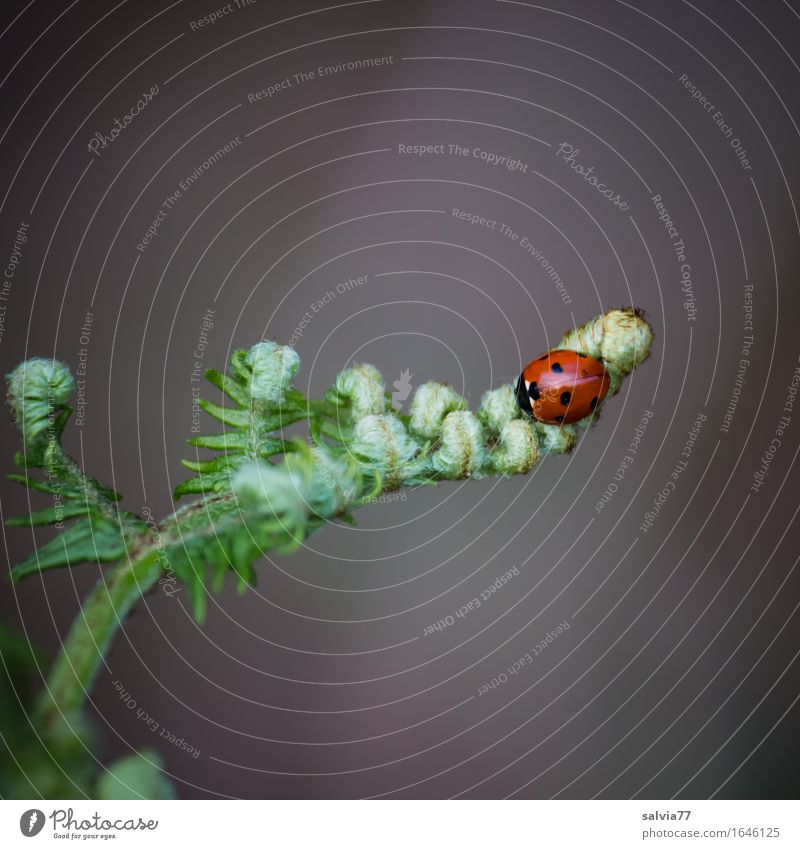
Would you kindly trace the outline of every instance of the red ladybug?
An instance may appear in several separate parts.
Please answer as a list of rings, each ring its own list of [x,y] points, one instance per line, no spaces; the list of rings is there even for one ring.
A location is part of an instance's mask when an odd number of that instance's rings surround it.
[[[602,362],[585,354],[569,350],[558,349],[549,352],[532,361],[523,369],[516,386],[516,397],[522,411],[542,422],[552,424],[571,423],[591,415],[607,394],[610,381]]]

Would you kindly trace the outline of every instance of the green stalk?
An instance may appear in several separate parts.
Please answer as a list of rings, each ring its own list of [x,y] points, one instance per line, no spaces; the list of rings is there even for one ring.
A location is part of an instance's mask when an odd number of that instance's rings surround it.
[[[65,722],[71,725],[80,721],[80,713],[112,641],[131,608],[145,592],[154,586],[162,572],[162,566],[157,551],[150,551],[139,559],[123,561],[108,570],[85,601],[47,677],[44,690],[38,700],[35,710],[35,721],[44,733],[55,730]]]
[[[66,726],[74,739],[89,692],[115,636],[133,605],[154,586],[167,567],[193,590],[196,616],[202,620],[207,580],[219,587],[228,571],[234,571],[242,587],[255,582],[253,563],[266,549],[290,550],[330,519],[349,517],[349,510],[383,491],[438,481],[527,473],[543,455],[570,452],[580,429],[593,423],[603,401],[578,424],[545,424],[522,414],[510,383],[485,393],[475,414],[469,410],[466,400],[445,384],[430,382],[417,387],[407,417],[391,410],[383,379],[372,365],[353,366],[341,372],[323,400],[309,401],[289,387],[301,361],[292,348],[262,341],[248,350],[233,353],[230,375],[207,371],[208,381],[222,389],[235,404],[223,408],[206,400],[200,406],[226,426],[225,433],[212,435],[209,446],[224,451],[227,433],[238,446],[181,491],[211,493],[187,508],[180,508],[156,529],[140,518],[119,510],[117,495],[84,473],[60,446],[60,435],[71,411],[68,403],[75,383],[67,367],[59,361],[35,358],[20,365],[8,376],[9,400],[31,456],[23,455],[20,465],[41,468],[58,478],[101,519],[118,525],[128,552],[126,558],[109,568],[84,603],[45,682],[45,690],[35,706],[34,719],[49,745]],[[607,398],[617,393],[623,378],[648,357],[653,331],[638,309],[614,309],[564,334],[558,347],[600,360],[610,380]],[[297,441],[281,463],[264,462],[265,456],[289,450],[272,450],[276,430],[307,417],[315,448]],[[117,544],[105,557],[111,563],[122,548]],[[26,478],[22,481],[33,488],[53,489]],[[68,555],[64,563],[51,561],[48,567],[74,564]],[[241,450],[248,452],[250,462],[243,466]]]

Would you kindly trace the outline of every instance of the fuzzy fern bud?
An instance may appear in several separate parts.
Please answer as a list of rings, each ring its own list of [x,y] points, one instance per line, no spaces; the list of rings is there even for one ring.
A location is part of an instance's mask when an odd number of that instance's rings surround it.
[[[443,421],[440,447],[432,457],[433,469],[448,479],[459,479],[477,475],[487,461],[487,454],[484,444],[485,437],[482,425],[473,412],[457,411],[448,414]]]
[[[380,415],[386,412],[388,405],[383,378],[378,370],[374,366],[367,364],[361,364],[350,368],[343,371],[338,375],[334,384],[327,394],[328,399],[338,403],[349,404],[354,419],[358,420],[366,416],[375,415]]]
[[[575,447],[577,440],[577,433],[576,426],[572,424],[552,425],[539,422],[535,422],[534,427],[541,453],[552,454],[568,453]]]
[[[293,348],[276,344],[270,341],[262,341],[249,349],[237,363],[240,376],[244,377],[249,387],[251,399],[256,403],[274,407],[282,404],[286,392],[290,387],[300,365],[300,357]]]
[[[478,416],[488,431],[494,434],[499,434],[509,422],[519,418],[521,414],[513,388],[510,384],[506,384],[496,389],[485,392],[482,397],[481,404],[478,410]]]
[[[447,385],[436,382],[428,382],[418,387],[411,402],[410,413],[410,432],[424,439],[432,440],[438,438],[441,432],[443,420],[449,413],[467,409],[467,404],[465,399]]]
[[[652,328],[639,310],[632,308],[612,309],[579,327],[565,333],[558,347],[580,351],[603,361],[614,369],[619,370],[623,376],[629,373],[649,356],[653,338]]]
[[[7,377],[8,401],[15,415],[16,421],[28,443],[36,442],[51,426],[56,426],[55,417],[66,409],[74,388],[74,380],[68,367],[59,361],[45,358],[32,358],[20,364]]]
[[[304,482],[301,474],[291,471],[284,465],[274,465],[264,462],[254,462],[244,466],[235,473],[232,482],[232,488],[244,509],[273,514],[286,528],[293,529],[302,527],[307,519],[309,508],[304,489]]]
[[[332,518],[348,507],[361,493],[362,485],[362,477],[357,464],[344,458],[335,458],[323,449],[316,447],[311,449],[307,491],[309,495],[309,505],[312,512],[324,518]],[[287,461],[290,465],[294,457],[289,457]]]
[[[507,422],[502,428],[498,444],[491,456],[492,466],[497,473],[506,475],[525,474],[530,471],[539,459],[539,448],[533,424],[525,419],[519,418]]]
[[[352,452],[363,461],[366,467],[382,476],[384,489],[396,489],[402,482],[404,467],[413,460],[419,449],[417,443],[410,437],[401,421],[393,415],[367,415],[359,420],[356,425]]]

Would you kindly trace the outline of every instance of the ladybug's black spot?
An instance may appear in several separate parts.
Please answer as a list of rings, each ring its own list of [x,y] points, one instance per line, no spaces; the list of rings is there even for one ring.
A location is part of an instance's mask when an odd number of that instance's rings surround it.
[[[554,416],[554,421],[561,423],[564,419],[564,416],[560,415],[555,417]]]
[[[560,363],[556,362],[551,365],[551,371],[557,373],[562,373],[563,369]]]
[[[561,394],[560,399],[562,405],[567,406],[571,403],[571,393],[568,391],[566,391]]]
[[[528,393],[530,397],[533,401],[538,401],[541,397],[541,393],[537,385],[536,381],[530,383],[528,389]]]
[[[590,409],[594,410],[598,402],[598,397],[596,396],[590,400]]]
[[[515,394],[518,405],[522,411],[529,414],[532,412],[530,403],[525,386],[525,382],[522,375],[520,375],[515,388]]]

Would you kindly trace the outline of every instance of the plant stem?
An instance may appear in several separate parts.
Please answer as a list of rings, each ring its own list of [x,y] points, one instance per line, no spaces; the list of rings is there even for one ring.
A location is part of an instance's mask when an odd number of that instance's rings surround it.
[[[85,601],[47,677],[44,691],[39,698],[35,712],[35,718],[39,727],[45,734],[66,722],[71,725],[78,722],[81,710],[113,639],[132,606],[155,584],[162,572],[162,566],[156,551],[150,551],[140,558],[132,560],[126,559],[107,571]]]
[[[34,715],[42,732],[55,736],[65,723],[71,730],[80,724],[80,713],[113,639],[131,608],[158,580],[166,568],[174,571],[194,592],[195,617],[203,618],[207,576],[215,587],[232,568],[243,586],[255,580],[252,564],[266,549],[292,550],[314,530],[385,491],[438,481],[527,473],[542,455],[572,451],[579,427],[590,426],[601,406],[579,424],[545,424],[523,416],[510,383],[484,394],[478,413],[469,412],[467,402],[445,384],[427,383],[417,388],[407,417],[391,409],[383,378],[372,365],[353,366],[340,374],[324,399],[308,401],[289,385],[300,363],[297,354],[287,347],[264,341],[247,351],[236,351],[231,360],[233,376],[208,371],[209,381],[224,390],[240,409],[200,400],[202,408],[226,425],[225,433],[211,436],[204,446],[226,451],[216,464],[209,460],[205,482],[202,473],[181,491],[210,493],[191,506],[176,510],[157,530],[138,516],[118,510],[117,495],[86,474],[61,447],[59,437],[71,409],[66,405],[74,383],[66,365],[36,358],[20,365],[9,377],[9,399],[26,438],[37,447],[35,465],[66,484],[71,498],[82,495],[93,513],[118,525],[128,550],[127,557],[108,570],[86,600],[48,676]],[[614,309],[564,334],[558,347],[600,360],[611,380],[608,397],[618,392],[622,379],[649,356],[653,330],[638,310]],[[275,432],[306,417],[313,444],[276,442]],[[291,451],[282,463],[261,462],[268,456]],[[224,440],[229,432],[236,447],[228,453]],[[242,465],[242,448],[251,462]]]

